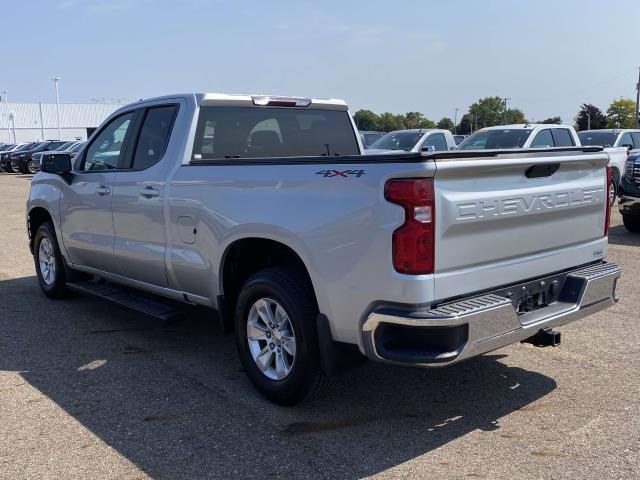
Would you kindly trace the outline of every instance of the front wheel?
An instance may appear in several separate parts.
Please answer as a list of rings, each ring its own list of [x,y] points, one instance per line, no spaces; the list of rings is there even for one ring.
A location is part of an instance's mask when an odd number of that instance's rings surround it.
[[[34,242],[34,256],[35,266],[38,282],[43,292],[51,298],[61,298],[65,296],[67,292],[66,285],[66,274],[64,266],[64,262],[59,248],[53,225],[48,222],[44,222],[38,229],[35,235]]]
[[[243,287],[238,300],[235,316],[236,344],[245,372],[256,389],[269,400],[280,405],[293,405],[313,398],[330,386],[330,379],[321,371],[318,347],[316,318],[317,310],[312,290],[303,277],[288,269],[274,268],[261,271],[249,278]]]
[[[33,160],[29,160],[26,165],[25,172],[23,173],[28,174],[34,174],[38,173],[39,169],[40,168],[36,168],[33,163]]]
[[[632,233],[640,233],[640,215],[622,214],[624,226],[627,230]]]

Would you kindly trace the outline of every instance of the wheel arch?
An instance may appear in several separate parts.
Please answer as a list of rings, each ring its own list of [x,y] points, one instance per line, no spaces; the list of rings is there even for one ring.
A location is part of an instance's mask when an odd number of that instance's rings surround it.
[[[33,254],[34,243],[35,235],[39,227],[45,222],[50,221],[55,230],[53,215],[49,211],[49,210],[41,206],[34,206],[28,211],[27,218],[27,229],[29,241],[29,247],[32,254]]]
[[[313,294],[318,307],[318,296],[311,277],[310,270],[300,254],[292,247],[278,240],[257,236],[248,236],[233,241],[226,248],[221,258],[219,269],[219,289],[218,306],[223,319],[225,330],[230,330],[232,316],[241,287],[250,276],[263,269],[275,267],[285,267],[294,269],[302,276]]]

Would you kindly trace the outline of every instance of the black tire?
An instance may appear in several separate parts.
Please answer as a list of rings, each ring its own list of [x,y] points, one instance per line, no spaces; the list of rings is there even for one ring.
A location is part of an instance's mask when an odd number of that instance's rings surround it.
[[[68,293],[66,286],[67,280],[64,261],[61,254],[53,225],[49,222],[45,222],[40,226],[36,232],[34,240],[34,251],[33,255],[34,259],[37,278],[41,289],[48,297],[56,299],[65,297]],[[52,276],[52,280],[45,280],[40,263],[40,246],[45,239],[48,239],[53,249],[53,258],[55,266],[55,272]]]
[[[289,406],[312,399],[329,388],[333,380],[321,371],[317,332],[317,309],[313,292],[304,277],[291,270],[283,268],[273,268],[260,271],[248,279],[243,286],[237,304],[235,314],[235,323],[236,341],[240,359],[246,373],[254,387],[267,399],[279,405]],[[268,378],[258,367],[253,359],[247,338],[247,321],[251,309],[255,302],[262,298],[270,298],[279,303],[288,315],[296,341],[296,353],[295,360],[288,375],[280,380]]]
[[[627,230],[632,233],[640,233],[640,215],[622,214],[624,226]]]

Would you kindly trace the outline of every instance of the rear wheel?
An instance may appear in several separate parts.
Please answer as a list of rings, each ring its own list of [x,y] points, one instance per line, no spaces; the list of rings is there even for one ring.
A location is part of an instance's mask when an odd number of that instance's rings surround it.
[[[629,232],[636,233],[640,233],[640,215],[622,214],[623,222],[625,227]]]
[[[66,283],[67,279],[62,256],[59,249],[53,225],[49,222],[45,222],[40,226],[36,232],[34,240],[34,256],[35,266],[38,282],[43,292],[48,296],[52,298],[62,298],[67,294]]]
[[[261,271],[249,278],[242,288],[237,304],[235,316],[235,327],[237,347],[245,372],[256,389],[272,402],[283,405],[292,405],[312,398],[329,387],[330,380],[321,370],[318,348],[316,319],[317,313],[313,292],[303,277],[288,269],[274,268]]]

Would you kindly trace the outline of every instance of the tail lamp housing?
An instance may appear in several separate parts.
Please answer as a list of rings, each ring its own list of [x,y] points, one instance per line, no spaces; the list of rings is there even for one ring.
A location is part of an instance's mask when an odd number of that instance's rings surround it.
[[[386,200],[403,207],[405,212],[405,222],[393,232],[392,248],[393,266],[398,273],[417,275],[433,273],[435,256],[435,210],[434,187],[433,178],[422,178],[420,179],[396,179],[388,181],[385,187],[384,195]]]
[[[610,227],[611,207],[612,207],[610,193],[613,182],[613,176],[612,169],[611,165],[606,165],[606,194],[605,192],[606,199],[605,225],[604,226],[604,236],[608,235]]]

